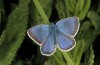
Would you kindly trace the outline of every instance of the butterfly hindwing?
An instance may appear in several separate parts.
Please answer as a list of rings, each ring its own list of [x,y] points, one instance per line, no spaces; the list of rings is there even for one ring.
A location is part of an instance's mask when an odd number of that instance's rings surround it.
[[[30,38],[38,44],[41,45],[43,42],[48,36],[50,32],[49,27],[49,25],[48,25],[43,24],[39,25],[32,27],[29,29],[28,29],[27,33]]]
[[[57,32],[56,41],[57,44],[59,49],[63,51],[68,51],[75,47],[76,43],[74,38],[70,36],[66,35],[61,32]]]
[[[50,34],[40,47],[41,53],[44,55],[48,56],[52,55],[55,51],[56,50],[54,42],[55,40],[54,41],[54,37],[51,32]]]
[[[63,33],[67,35],[73,36],[74,37],[78,31],[80,23],[79,25],[79,21],[77,17],[69,17],[65,19],[63,19],[61,20],[56,23],[58,30]]]

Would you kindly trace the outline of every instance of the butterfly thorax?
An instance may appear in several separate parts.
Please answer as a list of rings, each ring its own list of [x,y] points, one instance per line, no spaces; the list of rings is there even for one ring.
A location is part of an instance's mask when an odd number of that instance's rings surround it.
[[[55,32],[56,32],[56,25],[54,24],[52,25],[50,25],[50,31]]]

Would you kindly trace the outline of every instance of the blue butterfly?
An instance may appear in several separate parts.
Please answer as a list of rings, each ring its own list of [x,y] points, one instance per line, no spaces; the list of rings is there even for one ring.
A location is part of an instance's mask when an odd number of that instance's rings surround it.
[[[34,26],[29,29],[28,29],[27,33],[29,37],[39,45],[40,45],[40,50],[42,54],[43,55],[47,56],[51,56],[56,50],[56,48],[58,48],[62,51],[69,51],[75,47],[76,46],[76,42],[74,38],[77,33],[79,29],[80,24],[79,23],[79,19],[76,17],[69,17],[64,19],[63,19],[59,21],[55,24],[50,25],[42,24]]]

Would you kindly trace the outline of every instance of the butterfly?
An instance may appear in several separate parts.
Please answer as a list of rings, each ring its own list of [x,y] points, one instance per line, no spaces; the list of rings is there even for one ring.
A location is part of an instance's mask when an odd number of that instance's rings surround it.
[[[42,55],[49,56],[51,56],[56,50],[56,48],[58,48],[62,51],[69,51],[75,47],[76,46],[76,42],[74,38],[77,33],[79,29],[80,24],[79,21],[78,17],[70,17],[63,19],[59,21],[55,24],[50,25],[42,24],[34,26],[29,29],[28,29],[27,33],[30,38],[40,46],[40,50]]]

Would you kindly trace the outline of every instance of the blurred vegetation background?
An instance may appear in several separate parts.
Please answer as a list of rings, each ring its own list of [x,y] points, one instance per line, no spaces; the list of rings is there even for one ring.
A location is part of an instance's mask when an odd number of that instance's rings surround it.
[[[100,0],[0,0],[0,65],[100,65],[100,43]],[[44,20],[43,17],[46,13],[46,16],[51,23],[54,22],[55,22],[61,19],[73,16],[77,16],[79,18],[80,22],[80,29],[76,37],[75,38],[77,43],[75,48],[72,50],[68,52],[61,52],[58,48],[57,50],[53,55],[49,57],[43,56],[41,55],[40,50],[38,45],[37,45],[30,39],[29,38],[26,33],[27,29],[35,25],[42,24],[49,24],[49,22]],[[45,12],[45,14],[41,14],[41,8],[42,7],[43,8],[43,12]],[[37,3],[39,3],[41,6],[40,8]]]

